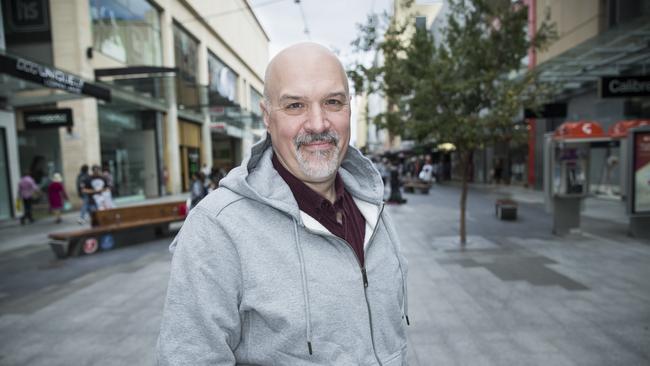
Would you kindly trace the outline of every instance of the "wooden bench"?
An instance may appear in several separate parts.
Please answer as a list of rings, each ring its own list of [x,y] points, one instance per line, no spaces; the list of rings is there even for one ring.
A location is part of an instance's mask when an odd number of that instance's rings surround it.
[[[404,191],[409,193],[413,193],[417,190],[424,194],[428,194],[432,184],[431,182],[427,182],[417,179],[411,179],[406,181],[405,181],[403,185]]]
[[[94,254],[101,246],[112,247],[114,243],[113,234],[121,232],[143,228],[153,228],[156,235],[164,235],[168,233],[170,223],[184,220],[187,214],[187,209],[185,201],[177,201],[173,202],[159,203],[122,207],[98,211],[91,213],[91,227],[72,231],[49,233],[50,246],[57,258],[64,258],[68,256],[76,256],[82,254]]]
[[[517,220],[517,208],[518,206],[515,200],[509,199],[497,199],[495,205],[495,213],[497,217],[501,220]]]

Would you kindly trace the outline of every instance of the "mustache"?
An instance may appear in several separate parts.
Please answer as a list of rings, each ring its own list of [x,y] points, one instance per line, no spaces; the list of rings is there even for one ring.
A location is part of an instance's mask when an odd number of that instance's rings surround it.
[[[325,142],[330,143],[334,145],[338,145],[340,138],[336,132],[332,131],[326,131],[316,134],[306,134],[298,135],[294,140],[294,144],[297,150],[304,144],[309,144],[315,142]]]

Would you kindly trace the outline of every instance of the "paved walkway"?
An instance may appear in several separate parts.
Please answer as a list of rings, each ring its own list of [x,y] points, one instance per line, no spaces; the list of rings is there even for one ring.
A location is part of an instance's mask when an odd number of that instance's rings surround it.
[[[428,196],[408,195],[408,204],[390,209],[397,222],[406,256],[409,260],[410,327],[411,365],[650,365],[650,244],[624,236],[626,225],[621,222],[619,202],[590,202],[585,207],[582,232],[564,237],[550,236],[551,222],[535,192],[514,189],[512,196],[521,203],[518,222],[500,222],[494,216],[493,199],[503,194],[503,188],[472,190],[469,199],[469,242],[466,251],[459,250],[457,231],[458,191],[448,187],[438,187]],[[610,206],[614,229],[598,235],[604,214],[601,210]]]
[[[582,232],[564,237],[551,236],[551,220],[544,210],[538,193],[512,187],[508,189],[520,203],[519,218],[516,222],[498,221],[494,215],[494,199],[504,194],[504,187],[482,187],[471,190],[468,208],[469,243],[465,251],[459,250],[457,235],[459,189],[453,186],[435,186],[429,195],[406,195],[408,204],[386,208],[395,220],[409,266],[409,298],[411,325],[408,329],[410,365],[650,365],[650,244],[626,237],[624,224],[616,212],[617,202],[586,203]],[[83,258],[45,263],[34,270],[35,275],[57,276],[69,265],[93,266],[101,260],[128,254],[133,259],[89,272],[84,276],[8,302],[12,306],[0,307],[0,365],[154,365],[154,349],[169,269],[167,239]],[[0,253],[0,265],[9,265],[6,258],[16,261],[35,252],[37,246],[27,250]],[[20,276],[0,280],[21,282]],[[603,216],[604,208],[613,211]]]

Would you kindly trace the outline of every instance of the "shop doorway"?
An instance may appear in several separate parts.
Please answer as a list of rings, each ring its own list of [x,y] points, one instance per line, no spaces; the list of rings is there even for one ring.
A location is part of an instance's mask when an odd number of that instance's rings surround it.
[[[103,166],[108,168],[113,178],[113,195],[117,201],[125,201],[140,200],[150,197],[158,197],[158,181],[156,145],[155,112],[149,111],[130,110],[113,106],[99,106],[101,157]]]
[[[183,179],[183,191],[189,191],[194,173],[199,172],[201,164],[200,157],[200,149],[191,147],[181,147],[181,156],[182,162],[181,166]]]
[[[26,170],[30,173],[36,184],[40,187],[41,193],[33,204],[32,209],[33,214],[36,219],[49,216],[49,208],[47,198],[47,189],[51,178],[55,172],[62,173],[61,150],[58,129],[38,129],[30,130],[18,131],[18,136],[19,158],[21,170],[21,176]]]
[[[9,163],[8,162],[7,136],[6,129],[0,126],[0,220],[6,220],[12,218],[13,208],[13,202],[11,193]]]

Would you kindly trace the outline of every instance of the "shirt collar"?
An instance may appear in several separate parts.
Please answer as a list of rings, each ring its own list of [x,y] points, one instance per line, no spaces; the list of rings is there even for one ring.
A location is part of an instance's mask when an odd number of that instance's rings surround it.
[[[309,187],[285,168],[279,160],[274,151],[272,159],[273,166],[289,187],[293,194],[297,202],[299,207],[302,211],[311,212],[311,209],[304,209],[307,207],[314,209],[326,206],[331,203],[327,199],[316,192]],[[334,206],[341,203],[345,190],[343,182],[338,172],[337,172],[335,180],[335,194],[336,192]]]

